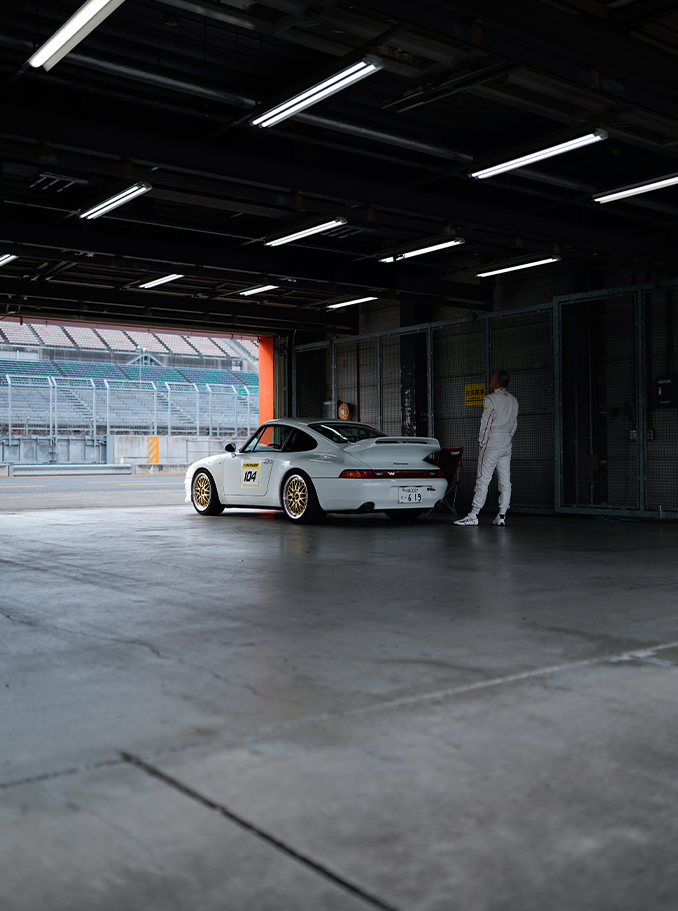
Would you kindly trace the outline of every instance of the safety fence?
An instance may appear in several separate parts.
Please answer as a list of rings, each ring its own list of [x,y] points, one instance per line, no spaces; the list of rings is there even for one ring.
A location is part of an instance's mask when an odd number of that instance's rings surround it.
[[[352,416],[390,433],[435,436],[443,446],[464,445],[464,465],[458,499],[462,509],[470,503],[475,482],[479,425],[484,394],[494,370],[507,369],[511,375],[510,390],[520,402],[519,427],[513,442],[512,475],[514,507],[532,511],[678,517],[678,367],[674,361],[678,342],[678,282],[661,285],[651,284],[560,297],[537,307],[490,313],[296,347],[293,351],[292,411],[296,416],[336,416],[338,403],[346,403]],[[487,501],[496,506],[496,488]]]
[[[54,438],[84,434],[94,437],[110,433],[166,435],[226,436],[243,437],[249,435],[258,424],[258,396],[247,391],[243,392],[230,385],[122,380],[103,380],[104,388],[97,387],[93,379],[4,374],[0,378],[0,436],[32,435]]]

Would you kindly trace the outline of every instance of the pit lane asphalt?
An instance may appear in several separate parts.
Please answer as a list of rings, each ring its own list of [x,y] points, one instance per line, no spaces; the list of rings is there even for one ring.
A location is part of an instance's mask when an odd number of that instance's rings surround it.
[[[173,506],[184,504],[183,474],[149,476],[139,475],[1,477],[0,482],[0,513],[29,510],[76,508]]]

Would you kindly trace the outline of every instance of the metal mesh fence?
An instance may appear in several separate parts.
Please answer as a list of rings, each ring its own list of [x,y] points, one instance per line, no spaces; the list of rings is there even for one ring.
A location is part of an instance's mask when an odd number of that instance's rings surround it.
[[[400,336],[388,336],[382,340],[382,424],[381,429],[388,434],[401,434],[402,428],[401,373]]]
[[[296,353],[295,362],[296,416],[301,417],[317,417],[323,415],[323,401],[325,401],[326,374],[325,363],[327,354],[325,349],[314,349]]]
[[[358,419],[373,426],[377,426],[379,422],[379,397],[377,341],[374,339],[358,343],[358,371],[359,375],[358,392]]]
[[[54,387],[49,376],[14,375],[6,375],[5,382],[0,388],[0,423],[3,433],[11,434],[30,434],[51,435],[53,427],[53,407]]]
[[[647,506],[651,509],[678,509],[678,403],[667,405],[659,403],[668,399],[666,394],[659,395],[660,381],[673,377],[671,385],[678,385],[676,353],[678,349],[678,292],[674,290],[658,290],[647,296],[645,307],[647,350],[647,437]]]
[[[463,460],[465,469],[461,474],[458,498],[461,503],[470,502],[474,491],[478,453],[478,433],[482,410],[482,400],[485,387],[485,332],[484,323],[467,323],[434,331],[432,340],[433,372],[434,433],[443,447],[464,446]]]
[[[53,400],[54,416],[54,435],[61,433],[69,434],[87,432],[96,437],[97,413],[96,388],[93,380],[55,377],[51,379],[54,386]]]
[[[509,390],[519,402],[518,428],[513,441],[511,468],[512,502],[513,506],[554,506],[553,429],[553,377],[551,312],[544,312],[512,317],[495,318],[490,321],[490,372],[504,368],[511,376]],[[493,504],[498,505],[496,485],[493,491]]]
[[[358,369],[358,346],[356,342],[337,344],[335,351],[336,363],[336,392],[338,401],[349,405],[350,411],[354,419],[358,419],[359,408],[358,393],[360,380]]]
[[[571,303],[563,307],[562,319],[563,331],[563,505],[638,508],[637,439],[632,438],[636,425],[636,359],[634,327],[633,297],[629,295]]]

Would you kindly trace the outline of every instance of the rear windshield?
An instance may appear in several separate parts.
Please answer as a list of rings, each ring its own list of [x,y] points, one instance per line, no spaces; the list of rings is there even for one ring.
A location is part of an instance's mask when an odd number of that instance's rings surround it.
[[[311,429],[324,436],[336,444],[347,444],[386,436],[386,434],[368,425],[351,423],[342,421],[334,422],[330,421],[309,425]]]

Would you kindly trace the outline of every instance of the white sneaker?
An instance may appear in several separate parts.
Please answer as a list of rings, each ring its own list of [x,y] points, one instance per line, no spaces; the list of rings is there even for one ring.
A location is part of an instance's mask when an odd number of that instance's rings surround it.
[[[493,525],[500,526],[505,526],[505,514],[503,514],[499,513],[495,518],[493,521]]]
[[[473,514],[468,514],[465,518],[458,520],[454,522],[455,525],[464,526],[475,526],[479,525],[477,516]]]

